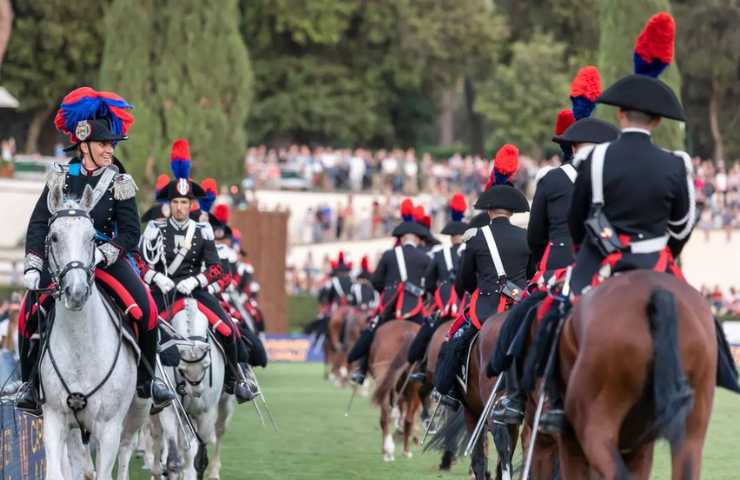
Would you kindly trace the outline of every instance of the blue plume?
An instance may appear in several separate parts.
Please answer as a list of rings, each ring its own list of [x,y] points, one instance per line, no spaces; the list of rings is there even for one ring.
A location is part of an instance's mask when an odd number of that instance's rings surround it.
[[[209,213],[216,199],[215,193],[209,191],[206,192],[206,196],[199,199],[199,203],[201,210]]]
[[[636,74],[640,74],[656,78],[667,68],[668,64],[663,62],[657,58],[655,58],[649,63],[642,59],[639,54],[635,52],[633,55],[634,71]]]
[[[176,179],[189,179],[190,177],[191,161],[184,159],[175,158],[170,160],[171,168],[173,174]]]
[[[575,119],[578,120],[590,117],[597,103],[591,101],[584,96],[579,96],[577,97],[571,97],[572,109],[573,114]]]

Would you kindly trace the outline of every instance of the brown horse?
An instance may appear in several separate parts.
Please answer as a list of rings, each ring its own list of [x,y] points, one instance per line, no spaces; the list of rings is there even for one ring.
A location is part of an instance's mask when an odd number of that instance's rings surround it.
[[[421,401],[419,393],[420,385],[415,382],[404,382],[409,372],[409,365],[407,361],[409,345],[420,328],[419,324],[404,320],[391,320],[378,327],[369,354],[369,373],[378,383],[373,395],[373,402],[381,408],[380,425],[383,437],[382,453],[384,461],[393,461],[395,448],[391,423],[392,412],[394,404],[399,408],[403,435],[403,455],[411,458],[410,442],[412,437],[416,419],[420,411]]]
[[[468,433],[472,433],[482,413],[497,379],[486,376],[486,366],[496,346],[497,339],[507,313],[499,313],[491,316],[483,324],[479,333],[474,339],[471,347],[465,394],[462,399],[462,410],[464,417],[464,427]],[[472,472],[476,480],[484,480],[491,477],[488,471],[487,447],[488,439],[484,432],[479,438],[472,452],[471,463]],[[441,326],[435,333],[429,346],[427,364],[428,371],[435,372],[440,348],[448,329]],[[449,416],[447,425],[433,438],[432,443],[439,445],[445,442],[440,438],[445,435],[453,436],[454,432],[449,430],[454,422],[454,416]],[[504,432],[500,430],[492,431],[495,436],[504,433],[510,437],[509,445],[512,453],[516,444],[517,428],[511,427]],[[501,478],[503,465],[501,457],[497,463],[497,478]],[[443,457],[443,464],[451,456],[446,445]]]
[[[341,387],[346,384],[348,373],[346,338],[342,339],[342,331],[346,329],[347,324],[353,316],[352,307],[348,305],[339,305],[332,311],[328,325],[328,334],[325,343],[325,360],[329,369],[329,379]]]
[[[698,292],[686,283],[666,274],[649,271],[633,271],[609,279],[582,297],[565,323],[560,341],[560,374],[565,386],[565,411],[571,426],[560,437],[560,466],[564,478],[582,479],[595,474],[606,479],[649,478],[655,440],[662,437],[671,443],[672,479],[696,479],[700,477],[701,455],[712,406],[716,378],[717,348],[713,318],[707,304]]]

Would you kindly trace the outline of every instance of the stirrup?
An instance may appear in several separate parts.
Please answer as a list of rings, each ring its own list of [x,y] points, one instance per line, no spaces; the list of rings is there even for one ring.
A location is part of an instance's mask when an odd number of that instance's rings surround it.
[[[448,394],[446,395],[441,395],[439,399],[440,404],[451,409],[452,411],[456,411],[461,407],[461,402],[456,398]]]
[[[358,386],[362,386],[364,384],[366,375],[362,372],[358,370],[358,371],[353,372],[350,377],[351,382],[352,382],[358,385]]]
[[[409,380],[415,382],[420,383],[424,383],[426,380],[426,372],[417,371],[409,375]]]
[[[540,432],[551,435],[561,433],[564,428],[566,423],[564,410],[559,408],[553,408],[542,413],[538,429]]]
[[[36,417],[42,417],[42,410],[35,393],[31,382],[27,382],[18,389],[15,398],[15,407],[27,414]]]
[[[491,417],[494,423],[498,424],[513,425],[519,425],[523,422],[524,416],[523,405],[523,401],[520,395],[504,396],[496,405],[491,414]]]

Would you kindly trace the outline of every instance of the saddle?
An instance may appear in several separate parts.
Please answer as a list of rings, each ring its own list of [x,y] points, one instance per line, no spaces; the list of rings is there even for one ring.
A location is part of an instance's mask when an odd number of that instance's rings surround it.
[[[232,330],[230,326],[223,322],[221,318],[211,310],[200,302],[197,302],[198,309],[208,320],[211,328],[217,331],[224,336],[227,337],[231,336]],[[180,298],[173,303],[168,310],[159,313],[164,320],[168,321],[185,308],[185,298]]]

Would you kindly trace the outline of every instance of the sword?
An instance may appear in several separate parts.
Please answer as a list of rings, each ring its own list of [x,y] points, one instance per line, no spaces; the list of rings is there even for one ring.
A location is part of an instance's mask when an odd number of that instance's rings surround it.
[[[433,412],[432,416],[429,421],[425,430],[425,432],[420,445],[423,446],[434,423],[434,421],[439,411],[441,405],[441,401],[438,401]]]
[[[355,398],[358,387],[353,385],[352,389],[352,393],[347,406],[344,416],[348,417],[352,406],[354,398]]]
[[[556,346],[559,339],[565,321],[566,315],[562,312],[559,320],[549,353],[548,358],[542,380],[539,389],[537,407],[534,418],[530,443],[527,453],[521,479],[528,479],[531,468],[535,443],[538,433],[538,429],[544,404],[545,391],[545,387],[551,371],[554,365],[555,354],[557,350]],[[568,291],[568,283],[562,291],[567,295]]]
[[[179,395],[175,395],[173,407],[175,411],[175,417],[178,423],[179,428],[183,434],[188,448],[190,448],[193,439],[197,439],[197,434],[193,425],[180,400]],[[159,356],[156,356],[156,367],[159,369],[164,381],[171,390],[176,392],[176,390],[173,386],[161,363]],[[184,417],[185,422],[182,421]],[[186,425],[188,429],[185,428]]]
[[[264,394],[258,381],[256,374],[252,368],[248,363],[247,368],[250,374],[250,375],[258,389],[257,396],[262,400],[265,411],[275,432],[279,432],[279,429],[272,415],[268,405]],[[243,378],[245,376],[241,370],[241,365],[239,365],[239,370]],[[257,406],[256,399],[255,400],[255,406]],[[243,379],[246,380],[246,378]]]
[[[264,418],[258,404],[256,400],[253,403],[256,409],[256,411],[260,420],[262,427],[265,427],[265,423]]]
[[[400,388],[401,389],[396,390],[393,398],[393,402],[391,404],[391,408],[396,408],[399,396],[404,392],[409,382],[411,376],[415,371],[418,362],[413,362],[410,366],[407,374]]]
[[[501,384],[501,383],[504,376],[502,372],[498,377],[494,386],[481,413],[473,433],[468,443],[464,452],[464,456],[469,456],[473,449],[485,425],[495,400],[495,396]]]

